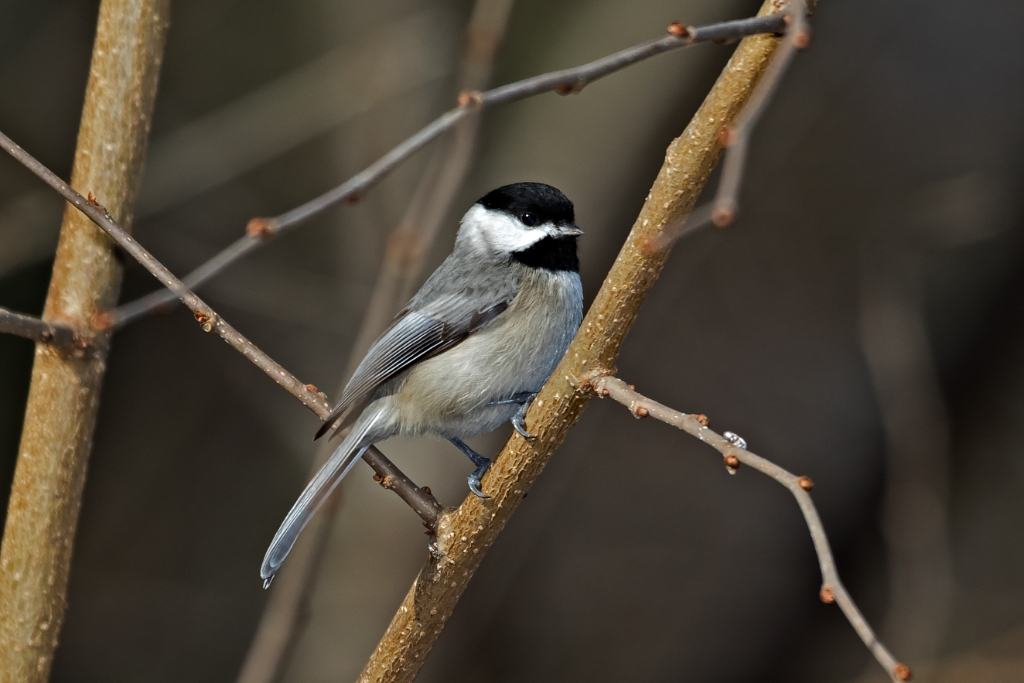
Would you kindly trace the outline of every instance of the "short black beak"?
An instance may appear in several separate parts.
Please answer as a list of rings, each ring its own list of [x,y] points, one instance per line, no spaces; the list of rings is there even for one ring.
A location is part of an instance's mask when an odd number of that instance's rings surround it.
[[[583,232],[579,227],[574,224],[558,225],[558,229],[561,236],[578,236],[583,234]]]

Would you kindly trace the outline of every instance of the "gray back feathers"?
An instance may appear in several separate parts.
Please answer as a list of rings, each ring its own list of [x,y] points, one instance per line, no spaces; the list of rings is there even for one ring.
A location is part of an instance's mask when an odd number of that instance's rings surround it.
[[[339,403],[317,433],[316,439],[331,430],[340,430],[372,397],[377,388],[413,365],[455,345],[489,324],[505,310],[518,293],[521,284],[516,270],[507,265],[457,250],[445,260],[387,329],[374,343],[348,383]]]

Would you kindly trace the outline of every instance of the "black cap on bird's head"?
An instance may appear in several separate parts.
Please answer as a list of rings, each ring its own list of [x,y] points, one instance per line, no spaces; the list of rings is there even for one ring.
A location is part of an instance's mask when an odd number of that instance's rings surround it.
[[[583,232],[575,225],[573,204],[561,191],[547,184],[532,182],[521,182],[500,187],[490,192],[477,201],[463,217],[456,241],[456,251],[464,250],[478,257],[508,259],[526,266],[554,271],[578,271],[577,238]]]
[[[490,192],[476,202],[489,210],[501,211],[517,218],[526,225],[530,227],[547,223],[555,225],[574,225],[574,208],[572,202],[557,188],[543,183],[529,182],[522,182],[502,186]]]

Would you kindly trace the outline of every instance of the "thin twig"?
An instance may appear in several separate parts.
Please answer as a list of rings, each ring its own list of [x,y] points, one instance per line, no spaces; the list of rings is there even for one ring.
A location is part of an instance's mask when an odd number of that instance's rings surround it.
[[[754,127],[770,101],[797,50],[809,44],[809,30],[806,23],[807,0],[790,0],[786,3],[785,17],[790,26],[786,33],[778,52],[762,78],[744,111],[737,117],[734,123],[722,129],[723,144],[728,148],[723,164],[723,168],[712,211],[712,220],[717,227],[725,227],[733,222],[738,208],[738,199],[746,161],[750,139]]]
[[[195,288],[216,275],[232,263],[342,201],[357,201],[362,195],[416,152],[480,109],[521,100],[545,92],[555,91],[561,94],[578,93],[587,85],[605,76],[665,52],[704,42],[728,43],[750,35],[785,31],[785,14],[776,13],[763,16],[714,24],[702,27],[687,27],[673,23],[668,35],[639,44],[578,67],[539,75],[483,92],[465,91],[459,96],[459,106],[446,112],[391,150],[364,170],[337,187],[298,207],[272,218],[254,218],[247,225],[246,234],[225,250],[182,279],[186,287]],[[103,320],[106,325],[119,327],[159,307],[172,304],[177,297],[173,292],[158,290],[143,298],[120,307]]]
[[[8,333],[23,337],[37,342],[51,345],[64,350],[69,350],[74,347],[76,339],[75,331],[67,325],[50,323],[37,318],[17,313],[4,308],[0,307],[0,333]]]
[[[203,331],[215,333],[254,364],[319,417],[326,420],[332,410],[326,397],[313,386],[300,381],[230,325],[187,287],[133,238],[117,224],[107,210],[96,201],[85,198],[4,134],[0,132],[0,146],[59,193],[72,205],[82,212],[143,266],[166,287],[175,293],[194,314]],[[422,516],[429,510],[440,510],[440,506],[432,496],[413,484],[403,475],[395,478],[394,490],[405,500],[417,500],[415,511]],[[362,458],[382,477],[401,472],[379,452],[371,447]]]
[[[649,416],[678,428],[699,439],[722,453],[726,467],[733,473],[743,463],[767,475],[788,489],[796,499],[809,530],[818,559],[822,578],[820,597],[826,603],[836,602],[874,657],[895,681],[908,681],[911,675],[908,667],[898,662],[878,639],[841,582],[823,525],[809,492],[814,486],[808,477],[795,475],[770,461],[745,449],[745,444],[735,437],[729,440],[708,428],[708,418],[703,415],[686,414],[669,408],[638,393],[622,380],[612,376],[582,378],[581,385],[589,385],[598,397],[609,397],[627,407],[634,416],[640,418]]]

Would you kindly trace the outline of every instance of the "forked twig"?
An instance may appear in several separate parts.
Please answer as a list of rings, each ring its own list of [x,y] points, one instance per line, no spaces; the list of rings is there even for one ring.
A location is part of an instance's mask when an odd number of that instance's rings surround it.
[[[241,353],[319,417],[325,420],[332,410],[326,397],[313,386],[300,381],[230,325],[187,287],[130,235],[120,227],[105,208],[97,202],[83,196],[5,135],[0,132],[0,147],[35,174],[91,220],[171,291],[194,313],[195,318],[205,332],[214,332],[233,348]],[[392,489],[425,520],[432,523],[442,508],[432,496],[413,484],[398,468],[376,449],[371,447],[362,458],[382,477],[391,476],[394,483]]]
[[[354,201],[419,150],[479,110],[524,99],[545,92],[555,91],[561,94],[578,93],[587,85],[605,76],[665,52],[704,42],[727,43],[753,34],[781,32],[785,30],[785,15],[778,13],[751,18],[724,22],[701,27],[689,27],[672,23],[666,36],[639,44],[578,67],[539,75],[482,92],[465,90],[459,97],[459,106],[446,112],[388,152],[368,167],[342,184],[304,204],[272,218],[255,218],[250,221],[243,237],[183,278],[185,287],[194,289],[267,242],[291,230],[342,201]],[[172,291],[159,290],[112,311],[98,322],[107,327],[119,327],[157,308],[173,304],[178,297]]]
[[[592,389],[599,398],[608,397],[626,406],[636,418],[651,417],[676,427],[697,438],[722,453],[726,467],[733,473],[743,463],[768,476],[784,486],[796,499],[809,530],[818,559],[822,578],[820,597],[824,603],[836,603],[872,654],[894,681],[901,682],[911,680],[910,668],[897,661],[878,639],[841,582],[823,525],[809,492],[814,486],[807,476],[797,476],[768,460],[747,450],[744,442],[733,434],[731,440],[709,429],[707,416],[682,413],[641,395],[625,382],[615,377],[605,375],[583,379],[580,384]]]

